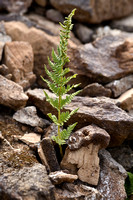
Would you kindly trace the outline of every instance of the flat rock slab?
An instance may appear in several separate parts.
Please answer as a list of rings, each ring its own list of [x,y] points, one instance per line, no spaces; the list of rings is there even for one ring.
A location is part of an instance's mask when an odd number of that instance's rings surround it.
[[[108,35],[96,40],[92,43],[90,43],[80,46],[77,48],[72,48],[71,51],[70,58],[71,62],[70,62],[69,66],[73,72],[78,74],[76,82],[77,81],[78,82],[78,77],[84,77],[84,80],[83,78],[79,79],[81,83],[86,81],[86,77],[89,81],[103,83],[108,83],[114,80],[119,79],[125,76],[133,73],[133,67],[132,63],[133,55],[133,40],[132,38],[128,39],[128,34],[127,36],[122,33],[114,36],[112,35]]]
[[[40,164],[36,164],[32,167],[26,167],[18,171],[15,171],[11,173],[5,174],[1,176],[0,177],[0,189],[1,187],[0,194],[0,198],[3,199],[12,200],[10,199],[16,200],[21,199],[25,200],[32,199],[40,200],[41,199],[51,200],[55,200],[54,195],[54,187],[48,177],[45,166],[44,166]]]
[[[133,139],[133,118],[128,115],[125,111],[115,105],[115,100],[104,97],[95,98],[87,97],[75,97],[70,104],[65,107],[65,110],[69,110],[71,111],[76,108],[78,107],[79,109],[77,113],[70,118],[69,123],[78,122],[77,126],[76,127],[77,129],[81,128],[90,124],[94,124],[104,129],[110,134],[111,138],[110,146],[116,146],[121,145],[124,141],[124,140],[128,138]],[[32,90],[28,90],[27,94],[29,97],[30,101],[38,107],[45,115],[50,112],[55,113],[55,110],[50,106],[48,102],[46,102],[45,96],[43,90],[44,89],[36,89]],[[54,94],[53,94],[47,90],[46,91],[50,96],[54,97]]]
[[[100,159],[100,167],[101,169],[99,183],[96,189],[104,195],[104,200],[115,200],[113,199],[121,200],[125,200],[126,198],[126,194],[124,186],[125,180],[127,176],[127,173],[125,169],[112,158],[109,152],[105,150],[101,150],[99,155]]]
[[[46,127],[46,123],[48,126],[48,121],[44,119],[38,117],[37,112],[37,111],[36,107],[32,106],[28,106],[28,107],[23,108],[19,110],[13,115],[13,119],[14,119],[19,122],[25,124],[29,125],[33,127],[37,127],[35,126],[42,127]]]
[[[4,77],[0,75],[0,104],[7,106],[15,110],[19,109],[25,106],[27,102],[28,98],[28,96],[23,92],[23,88],[19,85],[16,83],[12,81],[7,79]]]
[[[103,21],[104,20],[114,19],[118,18],[123,17],[130,14],[133,10],[132,5],[133,1],[131,0],[127,1],[119,0],[118,2],[114,0],[102,0],[104,1],[96,0],[93,1],[85,0],[86,1],[82,0],[75,1],[69,0],[50,0],[51,4],[56,8],[62,12],[66,14],[70,13],[72,9],[77,8],[77,11],[74,17],[76,19],[83,22],[94,23],[99,23]]]

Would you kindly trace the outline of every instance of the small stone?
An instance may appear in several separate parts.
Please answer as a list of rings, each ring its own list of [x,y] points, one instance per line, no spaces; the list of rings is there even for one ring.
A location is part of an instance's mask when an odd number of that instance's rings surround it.
[[[0,75],[0,104],[7,106],[15,110],[17,110],[25,106],[27,102],[28,98],[28,96],[23,92],[23,88],[19,85],[18,84],[13,82],[13,81],[7,79]]]
[[[37,112],[36,107],[32,106],[29,106],[17,111],[13,116],[13,120],[14,119],[19,122],[25,124],[35,127],[37,126],[41,127],[45,127],[45,120],[41,118],[40,119],[37,115]],[[47,123],[47,120],[46,121]]]
[[[65,21],[64,20],[64,18],[62,14],[58,11],[54,9],[50,9],[46,11],[46,17],[50,20],[57,23]]]
[[[62,183],[65,182],[70,182],[71,183],[78,179],[78,176],[76,175],[68,174],[62,171],[54,171],[56,172],[51,172],[49,175],[50,178],[53,184],[57,185]]]
[[[82,43],[87,43],[91,41],[92,40],[93,30],[84,25],[79,23],[80,24],[76,24],[74,28],[75,32],[77,36],[80,40]]]
[[[21,137],[19,139],[28,145],[33,145],[40,142],[41,136],[35,133],[28,133],[26,134],[25,134]]]
[[[133,109],[133,88],[127,91],[123,94],[117,99],[117,103],[119,106],[120,107],[123,109],[127,111],[129,111]]]

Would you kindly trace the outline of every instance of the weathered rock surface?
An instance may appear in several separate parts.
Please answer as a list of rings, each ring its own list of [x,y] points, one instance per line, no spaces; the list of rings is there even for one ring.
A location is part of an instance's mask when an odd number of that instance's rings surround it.
[[[7,35],[6,34],[5,30],[4,25],[3,23],[0,23],[0,60],[1,62],[3,52],[4,46],[6,42],[10,42],[11,41],[11,37]]]
[[[133,165],[133,152],[131,148],[127,145],[121,145],[123,146],[113,148],[109,148],[108,150],[113,158],[114,159],[126,169],[126,171],[130,171]]]
[[[111,95],[111,90],[107,88],[105,88],[105,87],[98,83],[93,83],[86,86],[86,87],[82,89],[82,90],[79,94],[79,96],[88,96],[92,97],[103,96],[110,97]]]
[[[38,117],[36,107],[32,106],[27,106],[29,107],[22,108],[22,109],[17,111],[13,116],[13,120],[14,119],[19,122],[25,124],[35,127],[37,126],[40,127],[46,127],[47,123],[48,124],[50,123],[46,120]]]
[[[133,87],[133,75],[128,75],[130,76],[127,76],[118,80],[115,80],[105,86],[106,87],[112,90],[114,97],[117,97],[128,90],[129,89]]]
[[[127,177],[127,173],[126,170],[111,157],[110,153],[105,150],[101,150],[99,155],[100,159],[100,169],[101,169],[99,181],[98,185],[96,189],[104,195],[103,199],[106,200],[111,200],[115,199],[120,200],[125,200],[126,198],[126,194],[124,186],[126,175]]]
[[[124,140],[128,138],[133,139],[132,126],[133,128],[133,118],[131,117],[124,111],[115,105],[115,100],[104,97],[93,98],[89,97],[75,97],[70,104],[65,107],[65,110],[72,110],[78,107],[79,108],[78,112],[74,115],[73,115],[69,121],[70,124],[76,121],[78,123],[76,127],[77,129],[93,123],[94,124],[104,129],[110,134],[111,138],[110,146],[117,146],[123,143]],[[45,99],[45,96],[42,89],[35,89],[33,90],[28,90],[27,94],[29,97],[30,101],[45,114],[47,114],[50,109],[52,113],[55,113],[55,111],[49,104]],[[51,97],[55,96],[47,90],[46,91]]]
[[[132,4],[133,2],[132,0],[125,1],[121,0],[118,2],[114,0],[110,1],[111,0],[105,0],[101,2],[100,0],[91,1],[87,0],[86,1],[82,0],[77,1],[67,0],[50,0],[51,4],[56,8],[62,12],[66,14],[70,13],[72,9],[77,8],[76,14],[75,14],[74,18],[78,20],[83,22],[94,23],[99,23],[103,21],[104,20],[114,19],[126,16],[133,12]]]
[[[7,79],[0,75],[0,104],[7,106],[15,110],[19,109],[25,106],[28,99],[28,97],[25,93],[24,95],[23,88],[19,85],[17,84],[12,81]]]
[[[20,13],[22,14],[27,11],[28,7],[31,5],[32,1],[33,0],[26,0],[28,1],[22,0],[11,0],[13,1],[8,0],[4,1],[6,0],[1,0],[0,3],[0,10],[5,10],[12,13]]]
[[[78,176],[76,175],[69,174],[62,171],[54,171],[56,172],[51,172],[49,175],[49,177],[53,184],[57,185],[62,183],[65,182],[70,182],[71,183],[78,179]]]
[[[118,105],[123,109],[127,111],[129,111],[133,109],[133,88],[131,89],[130,89],[121,95],[117,100]]]
[[[36,199],[37,200],[45,199],[48,200],[55,200],[54,195],[54,187],[51,183],[48,177],[45,166],[44,166],[40,164],[36,164],[32,167],[23,167],[25,168],[18,170],[20,171],[15,171],[11,173],[0,176],[0,189],[1,187],[0,194],[0,198],[4,200],[4,199],[11,200],[11,199],[16,200],[20,199],[27,200],[31,199],[32,200]]]
[[[133,15],[130,15],[130,16],[122,18],[123,19],[113,20],[113,22],[111,23],[111,27],[119,29],[123,31],[132,32],[133,32]]]
[[[3,64],[1,65],[0,66],[0,74],[4,76],[6,78],[10,80],[12,79],[12,75],[13,74],[9,73],[9,70],[7,66]]]
[[[27,133],[25,134],[21,137],[19,137],[19,140],[23,141],[25,143],[30,146],[31,145],[35,145],[40,142],[41,138],[41,135],[34,133]]]
[[[67,183],[66,187],[59,189],[61,188],[56,188],[55,194],[56,200],[69,200],[71,199],[76,200],[80,200],[80,199],[84,200],[88,199],[89,200],[103,200],[103,196],[97,189],[81,184],[76,185],[71,183],[72,184],[68,183],[70,184]]]
[[[79,179],[92,185],[98,185],[100,167],[99,166],[99,159],[98,155],[99,149],[105,148],[109,145],[110,137],[106,131],[94,125],[90,125],[83,128],[77,131],[70,136],[68,140],[68,148],[66,149],[65,154],[62,161],[61,162],[61,167],[64,169],[68,169],[70,173],[78,175]]]
[[[40,6],[45,7],[47,3],[48,0],[35,0],[36,3]]]
[[[17,83],[19,84],[25,89],[31,86],[35,81],[36,77],[33,73],[34,60],[33,57],[33,52],[32,48],[30,44],[26,42],[14,41],[15,42],[10,42],[6,43],[4,51],[4,61],[5,65],[9,68],[9,71],[12,75],[12,80]]]

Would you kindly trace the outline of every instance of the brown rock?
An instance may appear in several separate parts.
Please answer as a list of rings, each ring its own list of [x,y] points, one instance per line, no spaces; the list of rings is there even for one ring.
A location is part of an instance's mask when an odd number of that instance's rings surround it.
[[[27,11],[28,7],[31,5],[32,1],[33,0],[25,0],[27,1],[23,0],[11,0],[13,1],[8,0],[4,1],[6,0],[1,0],[0,3],[0,10],[5,10],[9,12],[16,13],[20,13],[22,14]]]
[[[0,75],[0,104],[7,106],[15,110],[19,109],[25,106],[28,99],[28,97],[25,93],[24,95],[23,88],[21,86],[15,83],[14,82],[7,79]]]
[[[99,181],[98,185],[96,189],[103,194],[104,197],[102,198],[105,200],[110,200],[114,199],[121,200],[125,200],[126,198],[126,194],[124,184],[125,184],[125,180],[127,176],[127,174],[126,170],[111,157],[110,153],[105,150],[101,150],[99,155],[100,159],[100,169],[101,169]]]
[[[100,167],[99,166],[99,160],[98,155],[99,149],[108,147],[109,142],[110,138],[108,134],[105,130],[101,129],[96,126],[92,125],[83,128],[75,132],[68,140],[68,147],[66,150],[65,154],[61,163],[61,167],[64,169],[68,169],[70,173],[77,174],[80,180],[87,183],[93,185],[98,185]]]
[[[84,88],[83,89],[79,94],[79,96],[88,96],[92,97],[103,96],[110,97],[111,95],[111,90],[107,88],[106,88],[100,84],[96,83],[93,83],[88,85]]]
[[[51,4],[56,8],[62,12],[66,14],[70,13],[72,9],[77,8],[77,11],[74,17],[76,19],[83,22],[94,23],[99,23],[105,20],[114,19],[118,18],[123,17],[130,14],[133,10],[132,5],[133,1],[131,0],[124,2],[122,1],[124,0],[119,0],[119,2],[118,2],[114,0],[110,1],[105,0],[101,2],[100,0],[91,1],[87,0],[86,1],[78,0],[80,1],[62,0],[50,0]]]
[[[35,0],[36,3],[40,6],[45,7],[47,3],[47,0]]]
[[[75,127],[78,129],[93,123],[100,127],[104,129],[110,134],[111,138],[110,146],[117,146],[123,143],[125,139],[129,138],[133,138],[132,128],[133,126],[133,118],[128,115],[125,111],[116,106],[116,102],[115,100],[104,97],[93,98],[89,97],[75,97],[70,104],[65,107],[65,110],[69,110],[71,111],[76,108],[79,107],[79,109],[77,113],[70,118],[69,123],[70,124],[74,122],[78,122],[77,126]],[[45,99],[45,96],[42,89],[35,89],[33,90],[28,90],[27,94],[29,97],[30,101],[45,114],[49,113],[50,110],[54,114],[56,112],[55,111]],[[54,95],[47,90],[46,91],[51,97],[55,97]]]
[[[123,109],[127,111],[129,111],[133,109],[133,88],[127,91],[118,98],[117,101],[118,105]]]
[[[35,81],[35,76],[33,73],[33,52],[32,48],[30,44],[26,42],[20,42],[16,41],[14,42],[6,43],[4,53],[5,62],[4,60],[5,65],[9,68],[9,72],[12,73],[12,80],[17,83],[21,85],[23,88],[27,88],[31,86]]]
[[[40,142],[41,136],[39,134],[33,133],[27,133],[25,134],[21,137],[18,139],[22,141],[28,145],[33,145]]]
[[[64,18],[62,14],[58,11],[54,9],[50,9],[46,11],[46,17],[50,20],[57,23],[65,21],[64,20]]]
[[[54,172],[51,172],[49,175],[50,178],[53,184],[57,185],[64,182],[70,182],[71,183],[78,179],[78,176],[76,175],[69,174],[62,171],[58,171]]]
[[[111,90],[112,90],[114,97],[117,97],[123,93],[127,91],[125,90],[127,90],[133,87],[133,80],[132,82],[133,78],[133,75],[128,75],[130,76],[127,76],[123,78],[122,78],[119,80],[115,80],[110,83],[104,86],[110,89]]]

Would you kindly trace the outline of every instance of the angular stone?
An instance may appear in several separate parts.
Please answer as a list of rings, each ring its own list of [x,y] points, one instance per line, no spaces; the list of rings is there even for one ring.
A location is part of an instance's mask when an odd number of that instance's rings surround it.
[[[127,76],[123,78],[122,78],[119,80],[115,80],[110,83],[104,86],[112,90],[114,97],[117,97],[123,93],[127,91],[125,90],[127,90],[133,87],[133,75],[128,75],[130,76]]]
[[[22,14],[27,11],[28,7],[31,5],[32,1],[33,0],[26,0],[28,1],[22,0],[11,0],[13,1],[8,0],[4,1],[6,0],[1,0],[0,3],[0,10],[5,10],[9,12],[15,13],[19,13]]]
[[[62,171],[54,171],[56,172],[51,172],[49,175],[49,177],[51,180],[53,184],[57,185],[64,182],[70,182],[71,183],[78,179],[78,176],[76,175],[69,174]]]
[[[127,176],[127,173],[125,169],[112,158],[109,152],[105,150],[101,150],[99,155],[100,159],[100,166],[101,170],[100,175],[98,186],[96,188],[98,191],[102,193],[104,197],[103,199],[106,200],[110,200],[114,199],[121,200],[125,200],[126,198],[126,194],[124,184],[125,184],[125,180]]]
[[[76,14],[75,14],[74,18],[82,22],[93,23],[99,23],[105,20],[115,19],[118,18],[126,16],[132,13],[133,10],[132,5],[133,1],[131,0],[124,2],[123,1],[123,0],[116,1],[114,0],[110,1],[104,0],[102,2],[99,0],[91,1],[87,0],[85,1],[81,0],[77,1],[67,0],[50,0],[50,2],[52,5],[53,6],[62,12],[66,14],[70,13],[72,9],[77,8]]]
[[[93,83],[86,86],[86,87],[82,89],[82,90],[79,94],[79,96],[88,96],[92,97],[103,96],[110,97],[111,95],[111,90],[107,88],[106,88],[100,84],[96,83]]]
[[[133,109],[133,88],[129,90],[122,94],[117,100],[117,104],[123,109],[127,111],[129,111]]]
[[[7,106],[15,110],[19,109],[25,106],[27,102],[28,98],[28,97],[25,93],[24,95],[23,88],[19,85],[17,84],[12,81],[7,79],[0,75],[0,104]]]
[[[27,133],[25,134],[21,137],[19,137],[19,141],[20,140],[27,144],[28,145],[33,145],[40,142],[41,139],[41,135],[34,133]]]
[[[34,164],[34,166],[32,167],[24,167],[24,168],[17,171],[15,171],[11,173],[5,174],[1,176],[0,177],[0,189],[1,187],[0,194],[0,198],[3,199],[11,200],[12,199],[16,200],[20,199],[27,200],[35,200],[33,199],[39,200],[43,199],[50,200],[55,200],[54,193],[54,187],[51,183],[48,177],[45,166],[44,166],[40,164]]]
[[[32,106],[27,106],[29,107],[22,108],[22,109],[17,111],[13,116],[13,120],[14,119],[19,122],[25,124],[35,127],[37,126],[40,127],[46,127],[47,123],[48,124],[50,123],[46,120],[38,117],[36,107]]]
[[[69,123],[70,124],[75,123],[73,122],[78,122],[76,129],[77,129],[81,128],[90,124],[94,124],[104,129],[110,134],[111,138],[110,145],[113,146],[117,146],[121,145],[124,141],[124,140],[128,138],[133,139],[133,134],[132,130],[133,124],[133,118],[129,116],[126,112],[118,107],[115,100],[104,97],[93,98],[89,97],[75,97],[69,105],[65,106],[65,110],[69,110],[71,111],[76,108],[78,107],[79,109],[77,113],[70,118]],[[27,94],[34,105],[38,108],[45,114],[49,113],[49,109],[52,113],[56,113],[55,111],[46,100],[42,89],[35,89],[33,90],[28,90]],[[54,94],[50,93],[47,89],[46,91],[51,97],[55,97]]]
[[[19,84],[25,89],[29,87],[34,83],[36,78],[34,74],[33,73],[33,52],[32,48],[30,44],[26,42],[22,42],[14,41],[15,42],[6,43],[4,51],[4,61],[5,65],[9,68],[9,72],[12,73],[12,80],[17,83]]]

